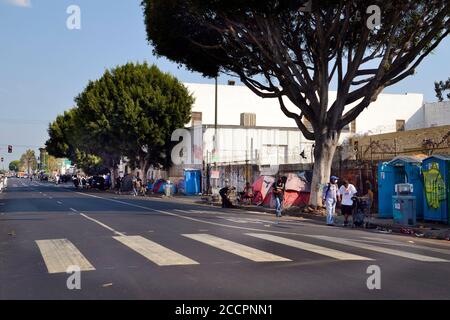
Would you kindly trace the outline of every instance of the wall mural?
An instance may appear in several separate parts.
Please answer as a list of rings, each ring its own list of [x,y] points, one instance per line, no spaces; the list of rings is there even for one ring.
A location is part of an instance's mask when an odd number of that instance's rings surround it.
[[[424,170],[423,172],[425,192],[427,203],[430,208],[438,209],[440,206],[442,201],[446,200],[446,187],[445,182],[440,172],[438,163],[432,162],[429,170]]]

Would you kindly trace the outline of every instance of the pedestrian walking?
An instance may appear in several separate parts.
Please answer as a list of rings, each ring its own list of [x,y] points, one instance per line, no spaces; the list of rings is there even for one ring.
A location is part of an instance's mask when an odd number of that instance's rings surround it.
[[[330,178],[330,182],[324,187],[323,192],[323,204],[325,205],[327,214],[327,225],[332,226],[334,225],[334,219],[336,206],[339,194],[339,191],[337,183],[339,178],[335,176],[331,176]]]
[[[120,176],[116,178],[116,182],[117,194],[121,195],[122,187],[122,179]]]
[[[372,184],[369,180],[366,180],[365,184],[366,186],[367,193],[363,196],[368,198],[368,213],[370,217],[372,213],[372,212],[374,196]]]
[[[344,216],[344,226],[348,226],[348,219],[350,215],[352,215],[354,205],[352,197],[353,198],[357,193],[357,191],[354,185],[350,183],[346,180],[343,180],[343,185],[339,188],[339,192],[341,204],[341,211]]]
[[[281,218],[282,214],[282,205],[284,194],[284,189],[285,187],[283,181],[281,177],[279,177],[275,183],[273,185],[273,190],[272,192],[275,200],[276,210],[276,216]]]
[[[141,182],[140,192],[141,196],[146,196],[146,192],[147,190],[146,185],[142,182],[144,181],[140,180]]]
[[[138,181],[136,177],[133,176],[132,183],[133,190],[132,193],[133,196],[137,196],[138,194],[138,189],[137,185]]]

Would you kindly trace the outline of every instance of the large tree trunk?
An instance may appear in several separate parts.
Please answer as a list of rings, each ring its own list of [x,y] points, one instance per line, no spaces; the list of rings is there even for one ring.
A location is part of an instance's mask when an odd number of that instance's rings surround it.
[[[320,136],[316,136],[314,154],[314,160],[313,177],[311,185],[311,191],[309,205],[315,208],[322,206],[322,190],[324,185],[329,182],[331,173],[332,160],[338,144],[340,133],[335,132],[333,133],[327,133]]]
[[[117,178],[116,171],[116,167],[114,166],[115,167],[111,167],[109,168],[111,175],[111,188],[113,191],[116,185],[116,176]]]
[[[141,178],[144,185],[147,185],[147,173],[149,169],[150,166],[149,161],[145,160],[140,160],[139,163],[139,167],[141,174]]]

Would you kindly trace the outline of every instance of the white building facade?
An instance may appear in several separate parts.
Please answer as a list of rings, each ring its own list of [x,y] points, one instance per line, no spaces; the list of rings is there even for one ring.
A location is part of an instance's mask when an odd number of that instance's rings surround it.
[[[312,162],[313,142],[306,139],[297,127],[295,121],[285,116],[281,110],[277,99],[264,99],[257,96],[245,86],[223,85],[218,85],[217,129],[214,125],[215,119],[215,84],[202,84],[184,83],[195,98],[193,109],[193,119],[187,127],[201,124],[203,128],[202,143],[203,160],[207,163],[244,163],[262,165],[274,165],[308,163]],[[361,113],[359,117],[341,133],[341,142],[355,134],[376,134],[396,131],[399,125],[405,125],[406,121],[416,114],[423,104],[423,94],[380,94],[377,100]],[[298,113],[298,108],[285,98],[285,103],[288,109]],[[336,92],[330,92],[330,104],[335,100]],[[217,142],[213,139],[217,131]],[[356,104],[356,103],[347,107],[346,111]]]
[[[425,103],[406,123],[406,130],[411,130],[425,128],[441,126],[450,125],[450,101],[444,101],[446,102]]]

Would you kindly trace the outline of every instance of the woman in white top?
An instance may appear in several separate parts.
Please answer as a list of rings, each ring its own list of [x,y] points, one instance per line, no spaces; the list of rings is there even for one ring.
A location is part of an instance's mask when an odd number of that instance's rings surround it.
[[[346,180],[343,181],[344,184],[340,187],[339,191],[341,203],[341,211],[345,218],[344,225],[345,226],[349,225],[348,224],[348,218],[351,214],[352,216],[353,206],[353,202],[352,197],[354,197],[357,193],[357,191],[354,185],[350,183]]]

